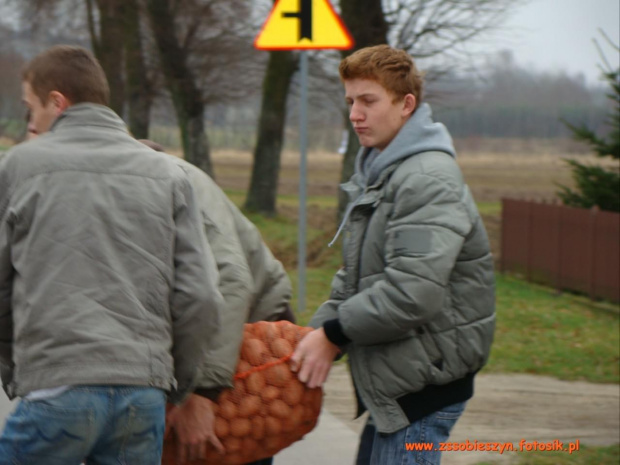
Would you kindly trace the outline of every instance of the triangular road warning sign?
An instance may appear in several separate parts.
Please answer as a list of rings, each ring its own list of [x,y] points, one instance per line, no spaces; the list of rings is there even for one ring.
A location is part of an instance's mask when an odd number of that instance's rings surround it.
[[[255,48],[262,50],[331,49],[349,49],[353,47],[353,40],[348,30],[328,0],[278,0],[272,10],[260,33],[256,38],[254,44]]]

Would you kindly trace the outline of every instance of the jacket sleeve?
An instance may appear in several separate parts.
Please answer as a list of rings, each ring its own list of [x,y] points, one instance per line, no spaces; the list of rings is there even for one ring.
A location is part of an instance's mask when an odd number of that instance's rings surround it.
[[[436,173],[432,175],[421,173],[411,173],[396,180],[397,189],[393,208],[386,224],[384,254],[385,267],[382,276],[372,285],[343,302],[338,309],[339,322],[345,337],[359,344],[369,345],[395,341],[438,316],[444,307],[449,278],[466,237],[472,228],[472,218],[465,205],[463,198],[467,189],[456,175],[448,173]]]
[[[339,315],[338,310],[339,306],[345,301],[345,286],[346,270],[342,267],[336,274],[332,280],[330,298],[319,307],[308,324],[310,326],[316,329],[321,327],[327,321],[337,319]]]
[[[171,309],[173,340],[172,353],[174,360],[177,389],[169,396],[172,403],[181,403],[196,387],[198,372],[206,357],[207,351],[220,328],[221,313],[223,309],[223,300],[218,287],[218,274],[214,258],[204,235],[198,210],[195,201],[195,195],[188,179],[180,168],[175,190],[175,245],[174,256],[175,274],[174,287],[171,299]]]
[[[9,202],[10,194],[9,177],[6,166],[2,162],[4,155],[0,154],[0,371],[4,388],[11,382],[13,368],[12,353],[13,325],[11,304],[14,272],[11,259],[10,231],[11,227],[9,223]]]
[[[221,386],[232,387],[232,380],[238,360],[244,325],[247,321],[252,293],[253,278],[243,252],[243,248],[224,194],[214,183],[209,190],[201,191],[199,202],[205,206],[202,210],[205,233],[213,252],[220,276],[219,288],[225,302],[221,323],[221,329],[215,336],[205,361],[201,368],[201,373],[197,384],[202,389],[216,389]]]

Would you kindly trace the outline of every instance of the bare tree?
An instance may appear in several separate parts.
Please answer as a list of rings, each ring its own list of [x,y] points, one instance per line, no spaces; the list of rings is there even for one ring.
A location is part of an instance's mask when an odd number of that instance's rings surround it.
[[[168,0],[147,0],[147,6],[153,31],[159,52],[163,71],[173,102],[181,135],[185,158],[208,173],[213,175],[213,167],[210,157],[208,143],[204,125],[204,102],[196,79],[189,66],[189,53],[183,42],[179,40],[174,20],[174,10]],[[191,37],[191,30],[186,37]]]
[[[128,110],[127,118],[130,131],[137,139],[144,139],[149,138],[150,112],[156,89],[156,83],[153,77],[153,72],[147,64],[147,55],[149,49],[145,47],[145,33],[142,19],[143,13],[139,0],[124,0],[121,12],[123,19],[123,40],[125,52],[125,94]]]
[[[123,0],[25,0],[18,2],[12,0],[20,9],[22,18],[26,24],[30,24],[32,30],[51,29],[67,32],[71,35],[77,35],[85,28],[88,32],[92,48],[105,73],[110,86],[110,107],[121,116],[123,113],[125,97],[124,92],[123,62],[122,58],[124,50],[123,37],[123,19],[122,14]]]
[[[93,50],[105,73],[110,87],[110,107],[119,115],[123,115],[125,95],[123,72],[124,37],[123,32],[123,14],[122,9],[124,0],[84,0],[86,6],[88,26]],[[99,20],[95,20],[97,15]]]
[[[188,0],[176,2],[169,0],[147,0],[146,5],[159,54],[161,66],[175,109],[186,159],[212,175],[214,174],[204,122],[205,103],[225,100],[227,98],[240,98],[252,90],[243,85],[248,73],[242,72],[243,64],[250,61],[244,59],[244,48],[239,46],[248,33],[243,29],[239,20],[248,8],[248,2],[244,0]]]
[[[342,18],[352,34],[355,44],[353,50],[346,50],[341,53],[343,58],[359,49],[388,42],[389,25],[384,14],[382,0],[340,0]],[[341,183],[348,181],[353,174],[355,158],[360,146],[357,136],[345,110],[344,115],[345,124],[348,132],[347,147],[344,154],[341,175]],[[348,198],[346,193],[339,191],[338,204],[338,220],[342,217]],[[361,10],[365,13],[360,14]]]
[[[248,210],[260,212],[269,216],[274,215],[276,211],[276,202],[281,153],[286,115],[286,102],[292,77],[297,69],[298,58],[292,51],[271,51],[269,55],[269,59],[263,82],[263,94],[258,129],[258,135],[253,157],[253,166],[250,187],[246,196],[245,206]]]
[[[6,136],[14,138],[19,138],[25,131],[25,120],[17,121],[14,118],[18,115],[25,115],[25,110],[21,101],[21,70],[24,64],[24,60],[22,56],[15,51],[10,41],[11,31],[4,27],[0,23],[0,136]]]
[[[407,50],[425,69],[426,79],[431,81],[447,72],[457,69],[477,67],[480,62],[473,57],[483,55],[480,53],[472,53],[471,46],[483,40],[489,40],[501,31],[501,26],[511,12],[528,0],[465,0],[461,1],[443,0],[384,0],[385,17],[390,25],[388,41],[396,47]]]

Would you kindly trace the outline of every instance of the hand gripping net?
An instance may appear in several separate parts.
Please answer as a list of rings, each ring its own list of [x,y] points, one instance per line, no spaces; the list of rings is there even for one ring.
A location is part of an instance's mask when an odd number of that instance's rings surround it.
[[[219,398],[216,408],[215,432],[226,449],[226,454],[222,456],[210,445],[206,459],[189,462],[193,465],[239,465],[272,456],[301,438],[315,427],[321,409],[323,392],[321,388],[310,389],[298,380],[297,375],[291,371],[289,361],[295,348],[303,336],[313,329],[298,326],[286,321],[274,322],[261,322],[245,325],[240,357],[234,378],[234,388],[225,390]],[[176,465],[176,439],[172,436],[164,442],[162,465]]]

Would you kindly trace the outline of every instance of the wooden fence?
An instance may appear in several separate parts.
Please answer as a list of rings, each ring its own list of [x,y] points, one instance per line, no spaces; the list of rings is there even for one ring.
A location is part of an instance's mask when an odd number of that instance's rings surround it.
[[[552,286],[558,289],[582,292],[594,299],[600,298],[620,303],[620,214],[593,209],[589,210],[556,205],[509,199],[502,199],[502,232],[500,266],[501,270],[521,273],[530,281]]]

